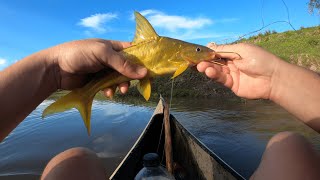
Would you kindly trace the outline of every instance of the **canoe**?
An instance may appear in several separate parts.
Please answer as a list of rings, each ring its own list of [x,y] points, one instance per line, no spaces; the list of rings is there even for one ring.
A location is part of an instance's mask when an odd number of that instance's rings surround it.
[[[218,179],[245,179],[218,156],[210,150],[187,130],[180,124],[174,116],[170,114],[169,119],[171,132],[172,152],[172,158],[174,163],[173,168],[173,172],[176,179],[189,179],[198,180],[205,179],[209,180]],[[162,165],[165,166],[166,162],[164,162],[166,158],[164,151],[165,136],[163,131],[165,103],[161,98],[149,122],[138,139],[122,161],[110,177],[111,180],[132,180],[143,167],[142,160],[144,155],[151,152],[154,152],[158,154]]]

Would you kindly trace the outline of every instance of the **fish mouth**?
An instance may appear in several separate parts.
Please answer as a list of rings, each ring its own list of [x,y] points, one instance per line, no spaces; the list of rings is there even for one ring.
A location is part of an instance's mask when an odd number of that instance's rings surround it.
[[[216,52],[214,51],[210,52],[209,51],[209,55],[208,59],[202,60],[205,61],[211,61],[215,59],[216,57]]]
[[[214,61],[214,59],[216,56],[216,54],[214,50],[213,52],[209,52],[209,53],[207,57],[207,58],[196,60],[196,61],[182,54],[181,56],[188,62],[190,67],[195,66],[201,62],[205,61],[208,62]]]
[[[216,55],[215,51],[211,51],[213,52],[209,52],[207,58],[199,60],[198,63],[205,61],[208,62],[214,61],[215,57],[216,59]]]

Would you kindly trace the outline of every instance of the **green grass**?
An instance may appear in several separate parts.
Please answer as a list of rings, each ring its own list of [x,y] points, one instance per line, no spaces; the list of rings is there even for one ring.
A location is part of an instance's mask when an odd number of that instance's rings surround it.
[[[303,28],[303,26],[300,30],[294,31],[288,31],[281,33],[267,31],[256,36],[248,37],[250,38],[240,40],[239,42],[243,42],[252,43],[264,48],[275,54],[281,58],[291,63],[301,66],[305,67],[314,71],[320,72],[320,25],[315,27]]]

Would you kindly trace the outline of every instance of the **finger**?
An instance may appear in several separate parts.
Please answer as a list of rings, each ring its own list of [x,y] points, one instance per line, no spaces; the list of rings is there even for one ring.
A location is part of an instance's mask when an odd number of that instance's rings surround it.
[[[112,47],[115,51],[120,51],[126,48],[131,46],[131,42],[126,42],[116,41],[110,40],[109,42],[111,43]]]
[[[107,64],[122,74],[130,78],[135,79],[140,79],[144,77],[147,73],[147,69],[145,67],[129,63],[128,61],[124,59],[122,55],[116,52],[110,52],[109,54],[108,52],[107,63]]]
[[[217,45],[215,42],[211,42],[207,44],[207,48],[208,47],[211,49],[215,50]]]
[[[117,89],[117,85],[115,85],[110,87],[109,87],[103,90],[106,97],[108,97],[112,98],[114,95]]]
[[[236,60],[241,59],[241,55],[236,52],[236,45],[218,45],[214,43],[210,43],[206,46],[212,49],[216,52],[216,57],[221,58],[229,59],[232,60]]]
[[[129,85],[128,83],[121,83],[119,86],[120,91],[123,95],[124,94],[128,91]]]
[[[111,41],[104,40],[100,40],[100,42],[104,43],[105,47],[98,52],[98,57],[101,57],[102,61],[102,62],[105,66],[109,66],[111,67],[122,74],[130,78],[135,79],[139,79],[143,77],[147,74],[147,69],[143,67],[138,65],[130,64],[120,53],[115,51],[116,50],[120,50],[130,45],[130,43],[129,42]]]
[[[204,71],[207,76],[208,77],[215,80],[215,81],[220,83],[229,88],[231,88],[233,84],[233,80],[230,74],[230,72],[229,68],[225,66],[223,68],[222,66],[222,71],[219,72],[218,70],[214,68],[209,66]]]
[[[234,45],[228,45],[222,44],[224,45],[219,45],[215,43],[208,43],[207,46],[208,47],[216,51],[233,51],[235,49]]]
[[[201,63],[197,64],[197,69],[198,71],[203,73],[208,67],[211,67],[217,69],[218,71],[222,71],[223,67],[223,66],[218,65],[211,62],[199,62]]]
[[[218,72],[215,68],[209,67],[205,69],[205,72],[206,76],[212,79],[217,79],[218,77]]]
[[[225,52],[221,51],[216,51],[216,57],[218,58],[222,58],[232,60],[238,60],[242,59],[241,55],[235,52],[229,51],[227,52],[226,50]]]
[[[222,72],[226,74],[230,74],[230,68],[227,66],[222,66]]]
[[[231,75],[230,74],[226,74],[226,79],[224,83],[222,84],[225,86],[231,89],[233,84],[233,80]]]
[[[114,91],[110,88],[106,88],[108,89],[103,90],[104,95],[107,97],[112,98],[114,94]]]
[[[205,74],[210,78],[213,79],[218,82],[222,84],[225,84],[226,82],[226,74],[223,73],[214,68],[210,67],[209,67],[205,70]]]

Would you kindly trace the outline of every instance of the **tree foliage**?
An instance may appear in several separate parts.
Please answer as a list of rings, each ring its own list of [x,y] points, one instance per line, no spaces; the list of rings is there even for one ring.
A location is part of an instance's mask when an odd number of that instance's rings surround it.
[[[310,0],[308,4],[309,12],[311,13],[315,13],[313,12],[318,10],[318,14],[320,14],[320,0]]]

